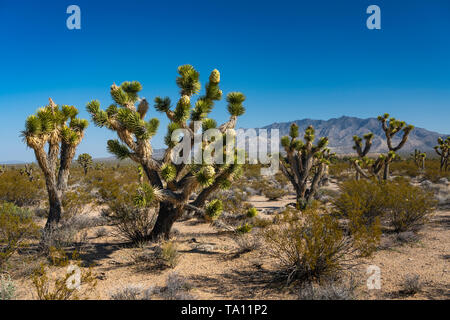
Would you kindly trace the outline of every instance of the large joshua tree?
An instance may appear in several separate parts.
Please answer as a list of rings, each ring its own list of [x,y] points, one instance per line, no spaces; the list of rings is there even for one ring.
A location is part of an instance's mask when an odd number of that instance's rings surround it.
[[[219,187],[228,187],[241,168],[236,162],[220,164],[206,164],[203,160],[195,164],[182,163],[178,164],[173,162],[174,149],[177,145],[190,139],[192,146],[197,132],[196,123],[202,122],[201,130],[205,131],[217,127],[215,120],[207,118],[213,107],[215,102],[222,98],[222,92],[219,87],[220,75],[219,70],[213,70],[205,87],[205,93],[197,99],[193,108],[191,98],[200,91],[199,73],[190,65],[183,65],[178,68],[179,75],[176,79],[176,83],[180,89],[180,97],[174,109],[169,98],[156,97],[154,106],[157,111],[165,114],[170,121],[165,141],[167,148],[162,160],[157,160],[152,157],[152,150],[151,139],[157,131],[160,121],[156,118],[146,120],[149,104],[145,98],[139,98],[138,94],[142,88],[140,82],[124,82],[119,86],[112,84],[110,91],[114,103],[105,110],[102,110],[98,101],[92,101],[87,106],[87,110],[91,114],[93,122],[98,126],[107,128],[117,133],[119,140],[109,140],[107,145],[110,152],[120,159],[129,158],[141,165],[150,183],[153,193],[157,216],[154,228],[148,236],[148,240],[167,237],[174,222],[186,211],[195,211],[205,214],[204,206],[209,198]],[[226,135],[228,130],[235,127],[237,117],[243,114],[245,110],[242,104],[246,98],[241,92],[232,92],[227,95],[228,110],[231,115],[229,121],[218,127],[221,135]],[[185,134],[177,140],[172,136],[176,129],[184,129]],[[203,139],[202,149],[207,147],[207,143]]]
[[[447,171],[448,167],[448,161],[450,150],[450,136],[444,140],[443,138],[439,137],[437,141],[439,143],[434,148],[436,152],[440,157],[440,171]]]
[[[38,163],[44,174],[49,200],[50,209],[45,229],[50,230],[59,222],[62,212],[62,196],[67,187],[70,167],[77,147],[80,143],[84,135],[84,132],[88,125],[88,120],[77,118],[78,110],[73,106],[64,105],[58,106],[49,98],[49,104],[39,109],[35,114],[30,116],[26,119],[25,128],[22,135],[28,147],[33,149]]]
[[[299,128],[297,124],[293,123],[290,128],[289,136],[282,136],[281,143],[286,153],[286,157],[280,157],[280,167],[282,172],[289,180],[295,189],[297,197],[297,207],[304,208],[312,200],[319,186],[319,184],[329,164],[329,160],[332,155],[327,147],[329,138],[325,137],[320,138],[316,146],[313,144],[315,137],[315,130],[311,125],[305,130],[304,141],[298,139],[299,133]]]
[[[414,126],[412,125],[408,125],[403,121],[398,120],[393,117],[389,118],[389,114],[385,113],[384,115],[378,117],[378,119],[381,123],[383,131],[385,132],[386,140],[387,145],[389,150],[387,155],[384,160],[384,168],[383,179],[386,180],[389,178],[390,172],[389,170],[390,164],[397,155],[396,152],[402,148],[408,139],[409,133],[413,130]],[[403,132],[402,138],[399,143],[395,147],[393,144],[393,138],[398,132]]]

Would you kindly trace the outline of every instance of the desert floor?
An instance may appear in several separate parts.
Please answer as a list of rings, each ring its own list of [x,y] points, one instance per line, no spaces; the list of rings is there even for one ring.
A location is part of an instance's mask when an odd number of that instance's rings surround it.
[[[131,247],[116,237],[111,236],[95,237],[96,227],[88,230],[89,245],[82,255],[83,260],[92,265],[98,280],[95,290],[86,295],[90,299],[109,299],[112,292],[129,285],[138,285],[144,287],[163,287],[169,273],[174,272],[184,276],[192,286],[191,294],[197,299],[296,299],[298,290],[273,281],[272,271],[275,266],[273,260],[267,257],[263,246],[257,250],[239,255],[231,234],[220,230],[206,222],[191,219],[175,223],[173,240],[182,256],[176,268],[143,270],[134,264],[132,257],[143,250],[151,250],[153,245],[142,248]],[[384,236],[381,243],[382,248],[369,259],[360,259],[360,264],[355,268],[353,276],[357,284],[357,299],[450,299],[450,210],[440,210],[435,212],[430,223],[422,230],[420,240],[412,242],[391,244],[389,238]],[[293,196],[287,196],[278,201],[269,201],[263,196],[252,196],[249,202],[261,211],[260,216],[269,218],[277,213],[267,213],[280,208],[293,201]],[[413,295],[406,295],[401,292],[402,281],[408,275],[418,275],[423,285],[422,291]],[[377,265],[381,271],[381,290],[368,290],[366,284],[367,279],[366,268],[370,265]],[[35,299],[30,279],[24,278],[20,282],[17,299]],[[99,215],[99,212],[93,211],[90,215]],[[336,188],[333,184],[327,188]],[[111,227],[105,227],[109,232]]]

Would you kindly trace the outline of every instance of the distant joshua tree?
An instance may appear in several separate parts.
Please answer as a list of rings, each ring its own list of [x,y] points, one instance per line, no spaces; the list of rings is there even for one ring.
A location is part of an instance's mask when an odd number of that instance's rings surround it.
[[[25,129],[22,133],[23,138],[28,147],[33,149],[38,163],[44,174],[49,199],[50,209],[45,229],[47,231],[51,231],[60,220],[62,212],[62,196],[67,187],[70,165],[74,157],[76,148],[80,143],[84,135],[84,132],[88,124],[87,120],[77,118],[78,110],[73,106],[64,105],[60,107],[49,98],[49,104],[39,109],[35,114],[28,117],[25,123]],[[48,144],[48,152],[44,151]]]
[[[85,153],[81,154],[80,154],[77,159],[78,164],[83,168],[85,176],[86,175],[87,175],[89,167],[90,168],[91,168],[93,163],[92,158],[89,154]]]
[[[417,149],[415,149],[413,154],[411,154],[412,157],[416,166],[422,170],[426,169],[425,168],[425,163],[426,153],[421,151]]]
[[[227,95],[228,109],[231,116],[229,121],[218,127],[215,121],[206,117],[212,110],[214,103],[222,98],[222,92],[219,88],[220,74],[218,70],[213,70],[205,87],[205,93],[196,100],[194,108],[191,106],[192,96],[200,92],[199,73],[190,65],[183,65],[178,68],[179,75],[175,81],[180,89],[180,97],[175,108],[172,108],[170,98],[155,97],[155,109],[159,112],[164,113],[170,121],[166,135],[165,142],[168,147],[162,160],[157,160],[152,157],[153,150],[150,139],[156,134],[160,121],[156,118],[145,120],[149,107],[147,100],[138,96],[142,88],[141,84],[136,81],[123,83],[119,86],[112,84],[110,92],[114,103],[105,110],[101,110],[99,101],[92,101],[87,106],[87,110],[91,114],[93,122],[100,127],[105,127],[116,132],[119,140],[109,140],[107,144],[109,151],[119,159],[129,158],[141,165],[150,183],[152,199],[158,213],[155,225],[148,237],[149,241],[161,237],[168,238],[173,223],[186,211],[194,210],[205,215],[204,207],[209,197],[213,195],[220,188],[229,187],[232,180],[240,172],[241,166],[235,162],[230,164],[174,164],[171,159],[172,152],[175,146],[184,139],[190,139],[194,142],[194,121],[203,121],[202,131],[217,127],[222,135],[226,135],[227,129],[234,129],[238,116],[243,114],[245,110],[242,104],[246,98],[239,92],[232,92]],[[172,141],[172,133],[177,129],[185,129],[190,135],[184,135],[177,141]],[[210,210],[221,210],[221,206],[208,204]],[[205,141],[203,149],[209,145]],[[195,195],[194,199],[190,198]]]
[[[412,125],[408,125],[403,121],[396,120],[395,118],[390,118],[388,113],[378,117],[386,137],[386,142],[389,150],[386,154],[382,154],[376,159],[371,159],[366,156],[368,154],[372,145],[373,133],[368,133],[363,136],[365,142],[363,148],[363,139],[355,135],[353,138],[354,144],[353,149],[355,149],[359,157],[355,159],[351,159],[351,163],[356,170],[356,179],[358,180],[362,176],[366,178],[376,177],[381,180],[380,173],[384,167],[383,178],[385,180],[389,179],[390,172],[389,170],[390,164],[395,158],[399,158],[396,152],[402,148],[406,142],[409,134],[414,127]],[[403,130],[403,135],[401,141],[394,147],[392,140],[395,135]]]
[[[289,180],[295,189],[297,197],[297,206],[300,208],[305,208],[313,198],[317,191],[321,181],[325,174],[327,167],[330,163],[330,159],[333,155],[327,147],[329,138],[325,137],[320,138],[316,146],[313,144],[315,137],[315,130],[311,125],[305,130],[304,141],[298,139],[299,133],[299,128],[297,124],[293,123],[290,128],[289,136],[282,136],[281,143],[287,153],[286,157],[280,157],[280,167],[282,172]]]
[[[390,174],[389,167],[392,161],[397,155],[395,152],[399,150],[403,147],[407,140],[410,132],[413,130],[414,126],[412,125],[408,125],[403,121],[398,120],[392,117],[388,121],[389,115],[387,113],[382,116],[379,116],[378,119],[381,122],[383,131],[385,132],[386,140],[389,151],[385,158],[383,179],[386,180],[388,179]],[[392,138],[399,132],[404,132],[401,141],[396,145],[398,146],[393,146],[392,142]]]
[[[448,169],[448,162],[450,147],[450,136],[444,140],[443,138],[439,137],[437,141],[439,143],[434,148],[436,152],[440,157],[440,171],[447,171]]]

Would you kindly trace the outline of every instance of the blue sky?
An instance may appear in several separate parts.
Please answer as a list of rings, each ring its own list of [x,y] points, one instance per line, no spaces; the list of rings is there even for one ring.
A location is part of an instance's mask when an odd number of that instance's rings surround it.
[[[224,92],[241,91],[247,96],[245,115],[240,118],[239,126],[252,127],[305,118],[326,119],[347,115],[368,118],[386,112],[417,126],[442,133],[450,134],[450,0],[344,1],[237,1],[233,0],[219,1],[137,1],[94,0],[48,1],[0,0],[0,105],[1,123],[0,130],[1,160],[34,160],[33,152],[26,148],[19,138],[26,117],[52,98],[56,103],[75,105],[81,110],[81,117],[88,118],[85,108],[87,101],[98,98],[104,107],[110,104],[109,87],[113,82],[120,83],[127,80],[139,80],[143,85],[142,95],[151,100],[156,96],[169,96],[175,101],[178,91],[175,82],[177,65],[191,64],[199,70],[204,84],[213,68],[221,70],[221,85]],[[91,153],[95,157],[107,156],[105,141],[115,135],[105,129],[96,128],[91,124],[78,151]],[[81,30],[67,30],[66,25],[66,9],[71,3],[81,7]],[[381,30],[368,30],[366,26],[366,9],[371,3],[381,7]],[[227,119],[224,102],[217,104],[212,114],[220,123]],[[154,139],[154,147],[162,147],[167,121],[162,121],[159,132]],[[163,117],[152,110],[150,116]]]

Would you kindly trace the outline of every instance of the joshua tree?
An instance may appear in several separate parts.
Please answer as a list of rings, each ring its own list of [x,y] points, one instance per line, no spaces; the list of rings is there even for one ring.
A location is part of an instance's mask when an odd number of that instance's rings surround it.
[[[447,171],[448,167],[448,162],[450,146],[450,136],[445,139],[445,140],[440,137],[438,139],[438,145],[434,147],[434,148],[436,152],[440,157],[440,171]]]
[[[415,149],[413,154],[411,154],[417,167],[424,171],[425,168],[425,163],[426,153],[421,151],[417,149]]]
[[[186,211],[194,210],[204,214],[203,208],[210,196],[221,187],[227,187],[238,173],[241,166],[235,163],[219,165],[207,165],[202,160],[200,164],[174,163],[172,159],[173,154],[180,155],[174,148],[183,141],[193,141],[198,129],[194,123],[201,120],[203,125],[201,129],[205,131],[211,128],[216,128],[216,121],[207,118],[213,107],[215,101],[220,100],[223,92],[219,89],[220,75],[218,70],[213,70],[205,87],[205,93],[196,100],[194,108],[191,104],[191,97],[200,91],[199,73],[190,65],[183,65],[178,68],[178,75],[176,82],[180,89],[180,97],[175,108],[171,108],[171,99],[158,97],[154,99],[156,110],[165,114],[170,121],[165,141],[168,147],[162,160],[157,160],[152,157],[152,152],[151,138],[155,135],[160,121],[156,118],[145,120],[149,105],[145,98],[139,98],[138,94],[142,88],[141,84],[136,81],[123,83],[119,86],[112,84],[110,93],[115,103],[111,105],[105,110],[101,110],[99,101],[88,102],[87,109],[92,117],[93,122],[98,126],[105,127],[116,132],[120,140],[109,140],[107,144],[109,151],[120,159],[129,158],[141,165],[153,189],[155,207],[158,214],[154,228],[148,236],[149,240],[168,236],[173,223]],[[245,99],[244,94],[237,92],[227,94],[228,110],[231,115],[229,121],[218,127],[222,135],[226,134],[228,130],[235,127],[237,117],[243,114],[245,110],[242,104]],[[172,134],[177,129],[184,129],[185,134],[174,141]],[[202,147],[207,147],[204,140]]]
[[[60,107],[49,98],[49,105],[41,108],[35,114],[28,117],[25,123],[25,130],[21,132],[27,146],[33,149],[38,163],[43,172],[45,179],[49,198],[50,210],[45,228],[48,232],[60,221],[62,210],[62,197],[64,192],[67,187],[70,165],[74,157],[76,148],[81,141],[84,135],[84,131],[88,125],[87,120],[77,118],[78,111],[75,107],[64,105]],[[48,153],[45,149],[48,143]]]
[[[7,170],[5,165],[1,165],[3,166],[0,166],[0,175],[1,175]]]
[[[77,159],[78,164],[83,168],[85,176],[86,175],[87,175],[88,170],[92,165],[93,163],[92,158],[89,154],[85,153],[81,154],[80,154]]]
[[[26,175],[31,183],[34,179],[33,172],[33,165],[31,164],[25,164],[24,168],[21,168],[19,172],[20,172],[21,175]]]
[[[351,163],[355,167],[356,171],[356,180],[359,180],[362,174],[365,178],[367,175],[362,170],[361,165],[371,167],[372,165],[367,157],[367,153],[368,154],[372,145],[373,133],[369,132],[363,136],[365,142],[364,149],[362,142],[363,139],[356,135],[352,137],[355,144],[352,149],[356,150],[359,159],[350,159]],[[370,172],[373,174],[378,174],[374,172]]]
[[[389,150],[388,155],[384,159],[384,170],[383,179],[386,180],[389,178],[389,167],[391,162],[397,156],[395,152],[399,150],[403,147],[407,140],[409,134],[415,126],[408,125],[403,121],[398,120],[392,117],[388,121],[389,115],[387,113],[382,116],[379,116],[378,119],[381,122],[382,128],[385,133],[387,145]],[[403,130],[403,135],[401,140],[397,146],[393,146],[392,140],[395,135]]]
[[[299,134],[299,129],[297,124],[293,123],[290,128],[290,135],[282,137],[281,143],[287,153],[286,157],[280,157],[280,167],[282,172],[289,180],[294,187],[297,195],[297,206],[304,209],[313,198],[319,186],[319,184],[329,164],[329,160],[332,155],[327,147],[328,142],[328,138],[324,137],[320,138],[317,145],[313,145],[315,134],[314,128],[310,125],[305,131],[304,138],[305,142],[298,138]],[[313,177],[309,183],[309,176]]]

